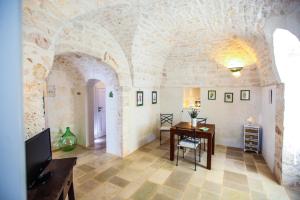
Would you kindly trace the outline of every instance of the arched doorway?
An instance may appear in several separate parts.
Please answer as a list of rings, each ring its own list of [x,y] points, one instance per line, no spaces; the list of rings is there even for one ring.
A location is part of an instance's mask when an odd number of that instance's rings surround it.
[[[300,96],[297,91],[300,84],[299,74],[300,76],[300,43],[299,38],[289,31],[285,29],[276,29],[273,34],[274,57],[278,73],[282,83],[284,84],[284,88],[282,87],[281,95],[284,96],[284,100],[277,103],[277,116],[282,116],[282,124],[277,126],[282,126],[284,130],[277,133],[279,142],[276,147],[282,151],[281,160],[282,158],[282,183],[285,185],[300,185],[300,176],[299,172],[300,166],[300,148],[299,143],[300,137],[298,133],[298,122],[297,113],[300,109]]]
[[[105,92],[102,94],[105,99],[105,109],[109,111],[105,115],[106,152],[121,156],[122,154],[122,144],[121,139],[122,123],[119,122],[122,120],[122,111],[121,107],[122,99],[120,93],[120,88],[117,74],[111,67],[94,57],[77,53],[60,54],[55,57],[53,67],[49,75],[47,83],[47,92],[45,100],[46,106],[46,120],[47,126],[51,128],[52,132],[52,138],[58,138],[68,125],[78,137],[78,143],[83,146],[89,147],[94,145],[95,133],[95,88],[101,79],[102,86],[105,86]]]

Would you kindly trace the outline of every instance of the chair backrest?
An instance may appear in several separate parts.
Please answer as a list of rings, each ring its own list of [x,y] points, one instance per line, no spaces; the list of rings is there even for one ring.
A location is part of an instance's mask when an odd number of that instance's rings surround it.
[[[207,122],[207,118],[197,118],[197,124],[206,124]]]
[[[166,123],[171,125],[172,127],[173,119],[173,114],[160,114],[160,118],[161,124],[162,125]]]

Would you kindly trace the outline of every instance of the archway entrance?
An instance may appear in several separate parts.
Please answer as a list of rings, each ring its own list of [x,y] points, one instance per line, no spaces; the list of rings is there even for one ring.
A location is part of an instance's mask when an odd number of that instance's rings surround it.
[[[77,136],[79,145],[87,147],[95,147],[95,138],[97,144],[100,140],[100,145],[95,148],[106,148],[106,152],[121,156],[122,154],[121,132],[122,130],[120,121],[122,120],[121,104],[122,100],[120,93],[120,88],[117,75],[111,67],[100,61],[96,58],[91,56],[76,53],[58,55],[55,57],[53,67],[47,80],[47,92],[45,100],[46,106],[46,119],[47,125],[51,130],[52,137],[56,143],[58,138],[64,131],[65,127],[70,127]],[[103,138],[106,141],[103,143]]]
[[[282,113],[277,113],[277,115],[284,115],[282,127],[284,127],[284,132],[281,131],[279,135],[280,142],[276,148],[282,149],[282,182],[284,185],[295,186],[299,187],[300,181],[299,168],[300,170],[300,149],[299,144],[298,123],[297,112],[300,108],[299,102],[300,100],[300,95],[297,93],[300,82],[299,76],[300,74],[300,43],[299,38],[286,29],[276,29],[273,34],[273,40],[275,61],[280,78],[282,83],[284,83],[284,92],[282,91],[282,96],[284,93],[284,100],[277,106]]]

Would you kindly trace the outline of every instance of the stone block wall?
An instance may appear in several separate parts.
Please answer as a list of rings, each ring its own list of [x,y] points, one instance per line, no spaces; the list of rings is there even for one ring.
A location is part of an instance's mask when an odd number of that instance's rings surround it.
[[[278,84],[276,90],[276,125],[275,129],[276,133],[275,140],[275,158],[274,173],[277,180],[280,184],[282,181],[282,157],[283,141],[283,137],[284,129],[283,125],[284,115],[284,84]]]

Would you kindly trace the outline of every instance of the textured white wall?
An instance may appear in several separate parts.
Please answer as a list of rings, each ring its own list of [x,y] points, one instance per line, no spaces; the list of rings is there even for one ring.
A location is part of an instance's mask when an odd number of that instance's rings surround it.
[[[259,118],[261,99],[261,89],[258,87],[248,87],[244,88],[238,87],[230,87],[226,88],[220,87],[214,88],[201,88],[201,107],[199,117],[208,117],[208,123],[216,124],[216,143],[228,146],[239,147],[243,147],[243,133],[242,126],[246,121],[249,116],[252,116],[258,120]],[[169,88],[161,88],[161,113],[171,112],[175,114],[174,122],[176,123],[181,120],[188,121],[188,115],[186,111],[181,112],[183,103],[182,97],[183,93],[183,89],[178,87],[179,88]],[[247,89],[251,90],[251,97],[250,101],[240,101],[240,90],[244,90],[242,89]],[[234,99],[233,103],[224,103],[224,92],[234,92]],[[208,90],[216,90],[216,100],[208,100]]]
[[[141,146],[153,140],[157,137],[159,128],[159,124],[160,102],[160,93],[159,89],[151,88],[133,88],[131,92],[130,113],[130,129],[128,137],[126,141],[128,148],[129,152],[132,152],[137,149]],[[144,106],[136,106],[136,91],[144,91]],[[157,91],[157,104],[152,104],[152,91]]]
[[[263,138],[262,149],[262,153],[269,167],[272,171],[274,170],[275,154],[275,137],[276,131],[275,133],[276,121],[276,86],[266,86],[268,87],[263,87],[261,93],[261,124],[263,128]],[[270,90],[272,90],[272,105],[270,102]]]
[[[181,121],[182,112],[181,112],[183,108],[183,88],[177,87],[170,87],[165,88],[161,88],[160,91],[160,112],[163,114],[173,113],[173,124],[175,124]]]
[[[55,87],[55,96],[50,96],[46,94],[45,102],[46,108],[46,113],[47,127],[50,127],[51,131],[52,146],[55,148],[58,148],[57,144],[59,138],[65,131],[66,127],[70,127],[71,131],[76,135],[78,139],[78,143],[85,146],[85,123],[84,119],[85,105],[85,101],[86,89],[84,80],[77,74],[70,71],[62,68],[58,69],[54,65],[53,69],[49,75],[47,83],[48,87]]]
[[[252,116],[258,121],[259,117],[261,101],[261,89],[258,87],[231,87],[225,88],[219,87],[217,88],[202,88],[201,95],[202,110],[200,111],[200,115],[208,118],[208,123],[212,123],[216,124],[216,144],[222,144],[228,146],[239,147],[243,147],[243,131],[242,126],[246,121],[248,117]],[[240,90],[250,90],[250,101],[240,101]],[[230,92],[234,93],[233,96],[233,103],[224,103],[224,92]],[[208,100],[207,96],[210,89],[215,89],[217,94],[216,95],[216,100]]]

